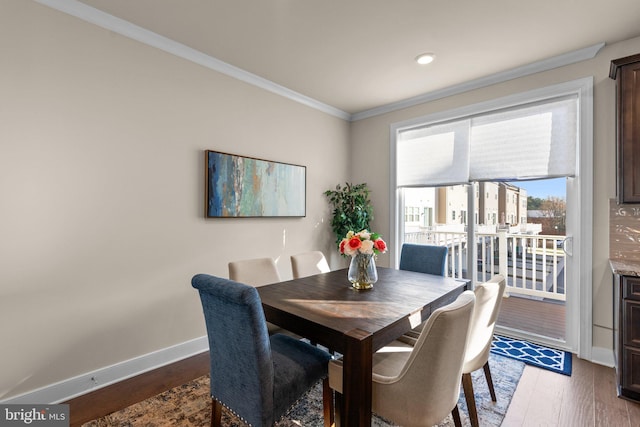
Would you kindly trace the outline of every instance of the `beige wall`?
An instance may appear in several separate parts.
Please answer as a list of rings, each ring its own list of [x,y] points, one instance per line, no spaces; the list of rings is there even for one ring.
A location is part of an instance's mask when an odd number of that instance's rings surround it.
[[[197,292],[189,285],[192,275],[203,272],[227,277],[228,260],[265,256],[277,258],[281,276],[291,278],[289,255],[314,248],[335,254],[328,216],[330,212],[323,191],[347,180],[349,123],[29,1],[11,0],[0,3],[0,229],[0,400],[205,335],[204,324]],[[204,149],[212,149],[307,166],[307,217],[290,219],[204,219]]]
[[[594,77],[594,142],[593,253],[593,346],[611,349],[612,305],[612,278],[608,262],[608,248],[609,200],[615,193],[615,82],[608,77],[610,60],[640,52],[640,37],[604,47],[594,59],[442,99],[356,122],[352,126],[352,150],[363,160],[360,165],[377,164],[375,172],[370,169],[355,169],[353,181],[367,180],[372,188],[372,199],[376,207],[375,229],[388,237],[390,230],[389,210],[381,208],[390,205],[389,190],[389,168],[388,155],[390,148],[389,132],[391,124],[430,114],[460,107],[534,89],[590,76]],[[391,253],[387,260],[392,259]]]

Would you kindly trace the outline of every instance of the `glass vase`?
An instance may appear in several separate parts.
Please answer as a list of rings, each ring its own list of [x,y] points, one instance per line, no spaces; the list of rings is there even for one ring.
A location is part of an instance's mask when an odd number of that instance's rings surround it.
[[[374,256],[373,254],[367,254],[359,253],[352,257],[348,272],[348,278],[354,288],[359,290],[370,289],[374,286],[373,285],[378,279]]]

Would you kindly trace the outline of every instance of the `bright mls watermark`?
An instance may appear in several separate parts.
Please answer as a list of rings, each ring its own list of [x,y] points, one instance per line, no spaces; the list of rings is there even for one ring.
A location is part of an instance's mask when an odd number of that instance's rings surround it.
[[[67,427],[70,425],[69,406],[64,404],[46,405],[20,404],[0,404],[0,427],[21,426],[61,427]]]

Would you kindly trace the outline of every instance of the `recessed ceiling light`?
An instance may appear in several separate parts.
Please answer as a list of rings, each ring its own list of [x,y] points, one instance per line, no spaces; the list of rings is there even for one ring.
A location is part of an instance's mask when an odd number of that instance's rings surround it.
[[[425,53],[418,55],[415,59],[416,62],[421,65],[425,65],[430,63],[435,59],[435,55],[432,53]]]

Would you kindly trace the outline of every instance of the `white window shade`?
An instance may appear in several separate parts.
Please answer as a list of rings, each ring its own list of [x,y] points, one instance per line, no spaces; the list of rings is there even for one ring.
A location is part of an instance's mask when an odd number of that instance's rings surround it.
[[[426,127],[401,131],[398,135],[396,156],[397,166],[397,187],[449,185],[469,182],[469,120],[451,123],[434,125]]]
[[[542,104],[509,110],[473,118],[471,124],[469,176],[471,181],[533,179],[576,175],[577,121],[577,96],[566,98]]]
[[[472,181],[504,181],[576,176],[578,125],[578,98],[576,94],[518,106],[467,117],[452,122],[419,126],[398,131],[396,142],[396,173],[398,187],[436,186],[462,184]]]

